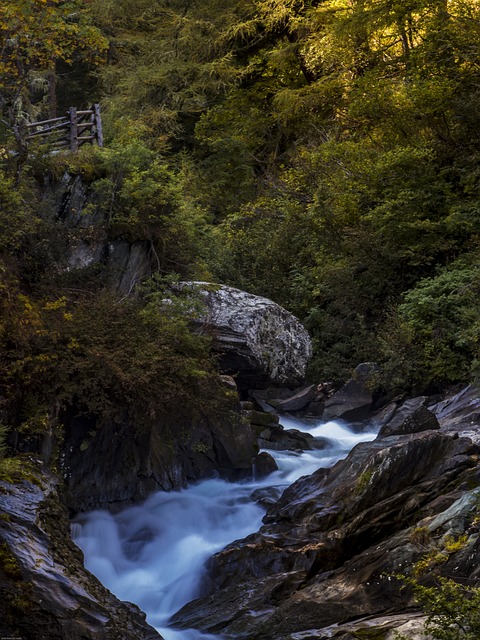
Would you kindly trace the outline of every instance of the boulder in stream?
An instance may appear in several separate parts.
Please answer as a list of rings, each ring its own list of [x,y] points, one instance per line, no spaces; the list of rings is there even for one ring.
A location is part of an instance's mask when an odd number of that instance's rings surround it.
[[[378,366],[372,363],[362,363],[356,367],[352,377],[335,393],[326,401],[322,418],[325,420],[344,420],[350,422],[358,422],[366,419],[370,414],[372,408],[373,398],[372,388],[374,384],[373,381],[378,371]]]

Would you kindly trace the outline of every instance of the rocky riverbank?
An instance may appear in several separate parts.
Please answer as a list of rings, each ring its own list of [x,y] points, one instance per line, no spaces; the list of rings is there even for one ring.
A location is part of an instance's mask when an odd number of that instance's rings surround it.
[[[261,531],[235,543],[213,557],[209,565],[210,595],[188,605],[175,616],[174,623],[181,628],[193,626],[229,638],[249,638],[287,640],[334,637],[343,640],[353,640],[368,632],[379,638],[388,638],[390,630],[398,628],[415,629],[410,637],[421,638],[415,621],[419,615],[411,595],[392,575],[410,572],[416,562],[420,579],[428,580],[437,573],[474,582],[480,577],[476,558],[480,542],[478,532],[480,397],[478,389],[469,387],[427,408],[427,397],[392,406],[377,417],[383,434],[374,441],[357,445],[347,458],[330,469],[322,469],[292,485],[268,511]],[[388,435],[387,425],[393,429],[397,435]]]
[[[62,494],[62,482],[51,473],[42,467],[40,462],[28,456],[3,469],[0,481],[0,636],[25,640],[130,640],[161,640],[161,636],[146,623],[144,614],[134,604],[118,601],[83,565],[83,555],[70,538],[70,525]]]

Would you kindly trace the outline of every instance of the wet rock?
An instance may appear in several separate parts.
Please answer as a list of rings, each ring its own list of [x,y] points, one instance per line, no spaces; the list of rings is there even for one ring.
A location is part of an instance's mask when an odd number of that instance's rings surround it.
[[[306,330],[293,315],[269,299],[253,295],[235,288],[207,283],[194,283],[205,300],[206,312],[199,322],[213,338],[214,347],[219,353],[219,365],[222,371],[235,376],[239,389],[260,388],[273,384],[281,386],[296,386],[303,381],[307,364],[312,354],[311,340]]]
[[[272,426],[274,427],[278,425],[279,421],[279,416],[273,413],[265,412],[254,410],[248,410],[244,413],[246,417],[253,426],[265,427]]]
[[[356,422],[364,419],[368,417],[372,404],[372,394],[356,381],[352,379],[347,382],[339,391],[332,396],[332,398],[326,401],[323,416],[323,420],[337,420],[339,419],[352,422]]]
[[[394,409],[391,415],[380,429],[378,437],[386,437],[392,435],[400,435],[425,431],[431,429],[440,429],[438,421],[433,412],[428,409],[425,405],[427,398],[423,396],[405,401],[402,405]]]
[[[294,429],[285,429],[281,426],[277,426],[273,425],[259,432],[257,441],[260,448],[278,451],[283,451],[287,450],[296,451],[303,451],[313,449],[319,449],[323,448],[327,445],[326,441],[321,440],[317,440],[310,434]]]
[[[282,488],[275,486],[271,487],[264,487],[257,489],[252,493],[251,498],[253,501],[265,507],[272,505],[278,500],[283,490]]]
[[[69,523],[66,510],[59,496],[59,480],[32,462],[26,462],[22,471],[23,479],[14,484],[4,481],[0,482],[0,508],[2,515],[0,522],[0,632],[5,637],[22,638],[26,640],[109,640],[161,640],[161,636],[145,622],[145,615],[133,604],[121,602],[102,586],[98,580],[83,567],[83,555],[69,537]]]
[[[256,479],[261,479],[265,477],[278,470],[278,466],[274,459],[269,453],[265,452],[260,452],[256,457],[253,464],[254,466],[254,475]]]
[[[457,433],[461,436],[469,437],[475,442],[480,442],[480,389],[474,385],[469,386],[439,402],[429,407],[436,416],[442,429],[449,433]]]
[[[265,402],[269,404],[273,407],[274,403],[290,398],[296,391],[286,387],[268,387],[264,389],[249,389],[248,392],[250,397],[256,401],[261,401]]]
[[[314,400],[317,394],[317,390],[315,385],[310,385],[294,394],[294,395],[284,400],[279,401],[274,405],[279,412],[293,412],[302,410]]]
[[[371,363],[362,363],[356,368],[352,377],[343,387],[326,401],[324,412],[322,418],[325,420],[334,420],[339,419],[351,422],[358,422],[366,419],[370,414],[372,408],[373,398],[372,390],[376,373],[378,372],[378,366]]]

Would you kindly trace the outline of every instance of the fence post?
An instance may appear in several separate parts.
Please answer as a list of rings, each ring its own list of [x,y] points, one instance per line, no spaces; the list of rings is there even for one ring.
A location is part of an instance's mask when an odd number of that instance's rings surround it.
[[[97,143],[99,147],[103,147],[103,134],[101,118],[100,109],[100,104],[94,104],[92,108],[94,115],[94,119],[96,135]]]
[[[78,128],[77,111],[76,107],[72,107],[69,109],[70,127],[70,150],[74,152],[78,150]]]

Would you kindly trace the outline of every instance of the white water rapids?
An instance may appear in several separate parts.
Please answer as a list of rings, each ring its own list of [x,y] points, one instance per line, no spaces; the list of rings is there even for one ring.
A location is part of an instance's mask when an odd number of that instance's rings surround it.
[[[135,603],[147,614],[147,621],[167,640],[206,640],[213,637],[194,630],[178,631],[168,626],[170,617],[188,602],[201,595],[200,589],[205,561],[212,555],[233,541],[247,536],[260,528],[265,510],[250,499],[254,490],[272,487],[286,487],[301,476],[310,474],[320,467],[329,467],[345,456],[356,443],[374,439],[374,432],[354,433],[344,425],[335,422],[315,423],[282,417],[281,424],[287,429],[294,428],[310,433],[315,437],[328,439],[329,448],[296,453],[289,451],[268,451],[276,460],[279,470],[262,480],[237,483],[230,483],[217,479],[203,481],[182,491],[155,493],[142,504],[128,508],[114,515],[102,510],[80,515],[73,524],[72,533],[75,543],[84,551],[85,565],[117,598]]]

